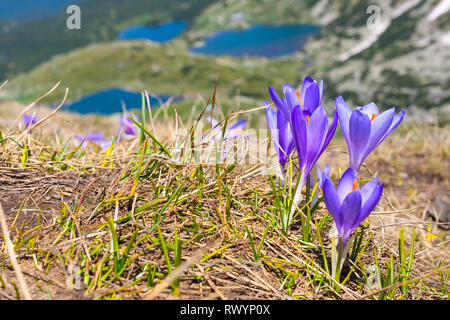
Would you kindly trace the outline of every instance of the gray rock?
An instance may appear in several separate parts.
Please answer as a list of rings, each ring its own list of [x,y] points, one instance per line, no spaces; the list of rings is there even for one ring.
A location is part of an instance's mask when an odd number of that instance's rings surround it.
[[[450,230],[450,202],[446,200],[445,200],[441,197],[436,197],[430,205],[427,210],[427,214],[433,218],[433,219],[439,223],[438,226],[443,229],[448,230]]]

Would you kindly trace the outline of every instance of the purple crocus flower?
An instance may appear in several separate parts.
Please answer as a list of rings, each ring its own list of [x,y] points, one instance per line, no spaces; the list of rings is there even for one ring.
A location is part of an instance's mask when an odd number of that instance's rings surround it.
[[[215,128],[217,127],[219,123],[214,117],[208,116],[207,117],[207,122],[210,124],[211,128]]]
[[[299,162],[299,168],[303,168],[303,174],[305,178],[309,175],[311,170],[330,142],[336,130],[338,120],[336,111],[334,114],[333,120],[329,128],[328,125],[328,117],[325,109],[321,106],[318,107],[312,112],[308,109],[306,103],[304,108],[298,105],[293,109],[291,116],[291,124],[294,138],[295,146],[297,150]]]
[[[247,123],[247,120],[243,119],[239,120],[234,123],[226,130],[224,138],[226,139],[230,139],[231,140],[239,138],[243,135],[243,131]]]
[[[123,117],[123,115],[120,119],[121,125],[122,128],[124,133],[128,135],[136,135],[137,133],[137,128],[135,124],[130,118],[131,117]],[[137,116],[136,117],[137,119]]]
[[[235,122],[228,127],[225,131],[224,140],[232,140],[237,139],[243,136],[243,132],[248,120],[240,119]],[[215,119],[208,116],[206,121],[211,125],[212,129],[202,140],[201,143],[209,142],[213,142],[217,139],[221,139],[222,131],[219,127],[219,122]]]
[[[100,148],[103,150],[108,148],[112,145],[113,141],[111,140],[105,139],[100,142]]]
[[[273,88],[269,87],[269,93],[277,109],[288,121],[290,125],[293,137],[295,147],[297,151],[299,162],[299,167],[302,171],[300,182],[296,189],[290,214],[285,222],[285,225],[290,225],[297,205],[301,200],[302,194],[302,188],[307,179],[310,174],[311,170],[331,140],[335,132],[338,120],[336,111],[330,127],[328,127],[328,117],[326,112],[322,105],[323,89],[323,81],[319,85],[315,80],[310,77],[306,77],[299,92],[290,85],[286,83],[283,88],[284,98],[280,99]]]
[[[121,126],[119,130],[118,130],[116,134],[119,138],[118,141],[126,140],[134,138],[137,134],[138,131],[136,126],[134,122],[132,121],[130,117],[125,116],[121,116],[120,119]],[[139,119],[138,115],[134,115],[134,119]]]
[[[323,171],[321,169],[319,165],[316,166],[317,172],[317,176],[319,181],[319,185],[322,190],[323,188],[323,184],[326,178],[329,178],[330,170],[330,166],[328,165],[325,167]]]
[[[294,142],[290,124],[289,123],[289,118],[286,118],[280,108],[276,111],[271,108],[268,102],[265,102],[265,111],[266,117],[271,135],[275,148],[277,152],[280,165],[283,169],[286,162],[294,147]]]
[[[35,124],[38,120],[38,118],[35,113],[31,113],[33,114],[24,114],[23,117],[26,129],[27,128],[28,128]]]
[[[357,178],[355,172],[352,168],[348,168],[342,176],[338,184],[336,190],[329,177],[325,177],[323,184],[323,198],[326,205],[327,209],[333,218],[335,222],[338,234],[342,241],[342,248],[344,248],[353,230],[366,219],[376,206],[380,199],[383,189],[383,182],[378,186],[378,178],[374,178],[368,182],[361,189]]]
[[[215,148],[219,147],[221,154],[222,161],[226,158],[228,153],[230,144],[229,143],[230,141],[249,137],[244,135],[244,130],[248,120],[242,119],[238,120],[233,123],[226,129],[222,140],[223,128],[221,128],[218,121],[213,117],[207,116],[206,120],[210,125],[211,129],[197,139],[197,144],[204,146],[211,152],[218,149]],[[219,145],[221,140],[224,144]]]
[[[340,126],[348,147],[350,158],[350,162],[349,166],[358,172],[362,164],[369,154],[373,150],[396,129],[403,119],[406,110],[401,111],[395,116],[395,107],[379,114],[377,106],[373,102],[362,107],[358,107],[353,111],[348,107],[343,98],[340,96],[336,98],[336,105]]]
[[[323,96],[323,81],[321,80],[319,86],[313,78],[306,76],[300,90],[297,94],[300,100],[308,107],[314,109],[321,105]],[[318,87],[318,92],[316,91]]]
[[[276,127],[279,131],[279,145],[287,151],[293,141],[298,153],[299,161],[299,168],[303,169],[304,179],[305,181],[315,163],[323,152],[333,136],[337,126],[337,115],[335,112],[333,121],[329,129],[328,126],[328,118],[324,108],[321,105],[323,94],[323,83],[321,80],[320,85],[308,75],[304,80],[300,91],[296,91],[291,85],[287,84],[283,85],[284,98],[280,98],[272,87],[269,87],[269,93],[277,109],[276,117],[277,121],[275,123],[275,112],[270,111],[266,106],[266,116],[268,120],[271,131]],[[280,162],[285,161],[284,157],[279,155]],[[290,123],[290,128],[285,127]]]
[[[79,140],[84,143],[85,142],[90,142],[98,144],[99,142],[103,140],[103,133],[101,132],[97,133],[90,133],[84,137],[79,135],[75,135],[75,138]]]
[[[301,105],[310,116],[320,104],[321,105],[323,94],[323,81],[320,82],[320,86],[312,77],[307,76],[304,80],[300,91],[296,91],[290,84],[284,84],[283,88],[284,98],[280,98],[276,92],[275,89],[269,86],[269,93],[273,102],[279,111],[284,115],[286,119],[290,120],[292,111],[296,105]]]
[[[75,138],[81,142],[81,147],[85,148],[91,145],[93,145],[101,148],[102,149],[108,148],[111,145],[112,141],[105,139],[102,132],[98,132],[100,133],[91,133],[85,136],[75,135]]]

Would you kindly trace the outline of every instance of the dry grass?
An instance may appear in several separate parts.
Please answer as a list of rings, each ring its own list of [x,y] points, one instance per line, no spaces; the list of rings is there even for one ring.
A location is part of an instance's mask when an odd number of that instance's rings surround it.
[[[4,114],[9,105],[2,107],[2,137],[0,144],[0,182],[1,200],[15,253],[33,299],[382,299],[448,299],[449,253],[449,233],[424,214],[434,196],[448,196],[450,129],[433,126],[413,126],[394,133],[367,160],[362,177],[375,175],[385,182],[384,196],[369,221],[365,221],[360,259],[353,268],[350,262],[343,268],[343,278],[353,269],[345,285],[337,284],[326,271],[322,250],[330,257],[330,242],[327,235],[332,222],[322,203],[313,215],[313,238],[308,242],[301,240],[301,226],[297,221],[286,237],[280,230],[273,206],[275,196],[268,176],[262,173],[263,164],[241,165],[184,164],[169,158],[150,135],[119,144],[111,153],[80,148],[73,142],[65,149],[66,138],[85,129],[101,128],[108,133],[114,133],[118,117],[99,119],[59,113],[19,141],[15,139],[23,132],[17,126],[7,130],[15,115]],[[401,281],[381,290],[373,284],[371,273],[378,264],[382,274],[386,273],[390,259],[397,265],[399,260],[398,236],[401,225],[405,233],[407,250],[411,242],[410,233],[415,229],[414,261],[406,294],[400,290]],[[5,299],[23,298],[3,235],[0,244],[0,296]],[[345,171],[348,161],[344,141],[337,136],[320,162]],[[146,130],[159,133],[158,139],[169,151],[173,147],[169,138],[175,126],[183,126],[177,119],[170,121],[155,117],[153,126],[147,121]],[[261,246],[260,256],[255,257],[250,240]],[[332,177],[338,177],[338,171],[332,168]],[[43,115],[47,109],[38,109]]]

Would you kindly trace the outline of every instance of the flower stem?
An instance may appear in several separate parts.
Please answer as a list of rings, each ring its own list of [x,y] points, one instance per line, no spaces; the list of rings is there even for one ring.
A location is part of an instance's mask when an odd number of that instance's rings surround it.
[[[341,263],[342,255],[342,239],[343,238],[339,237],[338,244],[338,248],[337,252],[338,256],[337,261],[335,268],[335,273],[334,277],[337,282],[340,282]]]
[[[306,220],[304,223],[302,228],[303,236],[304,241],[309,242],[310,242],[310,232],[311,234],[310,225],[311,215],[310,206],[309,204],[311,195],[310,192],[310,183],[311,183],[310,179],[310,175],[308,175],[306,181],[306,208],[307,212],[306,213]]]
[[[277,169],[277,176],[279,177],[280,181],[281,188],[282,187],[284,187],[285,181],[285,175],[284,164],[280,163],[278,168]]]
[[[304,171],[302,168],[300,179],[297,186],[294,197],[292,202],[291,209],[287,223],[288,227],[292,222],[292,219],[298,205],[302,200],[302,190],[304,183]]]

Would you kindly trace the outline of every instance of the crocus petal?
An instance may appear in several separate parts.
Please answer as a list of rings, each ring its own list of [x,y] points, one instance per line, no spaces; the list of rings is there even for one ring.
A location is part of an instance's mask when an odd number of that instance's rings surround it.
[[[274,145],[278,155],[279,155],[279,151],[280,147],[279,142],[279,136],[277,126],[277,112],[274,111],[271,107],[267,106],[263,109],[266,113],[267,124],[269,125],[270,134],[272,137],[272,141]]]
[[[301,107],[298,106],[293,109],[291,116],[291,127],[294,139],[295,146],[297,150],[299,161],[299,168],[303,168],[306,160],[307,141],[307,137],[306,120],[303,114]]]
[[[305,173],[308,174],[317,160],[319,153],[322,149],[322,146],[325,139],[328,127],[328,118],[325,110],[323,107],[319,107],[311,116],[309,122],[306,123],[307,131],[307,149]]]
[[[285,97],[287,97],[288,94],[292,92],[295,93],[296,93],[296,89],[291,85],[289,83],[285,83],[283,86],[283,92]]]
[[[369,143],[373,144],[376,141],[380,141],[381,139],[387,132],[391,126],[393,121],[395,112],[395,108],[392,108],[382,113],[378,116],[374,118],[371,124],[372,129],[371,132],[370,139]]]
[[[360,158],[360,166],[367,157],[379,144],[383,136],[384,136],[391,126],[392,122],[394,118],[394,113],[395,111],[393,107],[392,109],[386,111],[382,113],[378,116],[374,118],[371,124],[371,130],[369,139],[363,152]],[[359,170],[359,166],[357,169]]]
[[[86,139],[87,141],[98,142],[103,139],[103,133],[101,132],[97,133],[91,133],[86,136]]]
[[[323,93],[323,80],[321,80],[319,86],[319,96],[320,94],[319,105],[323,104],[322,103]]]
[[[358,217],[359,218],[355,220],[353,224],[353,228],[355,228],[364,221],[375,208],[379,201],[381,197],[383,189],[384,184],[382,183],[377,187],[375,189],[362,205],[361,211]]]
[[[125,126],[134,125],[134,124],[130,117],[128,116],[121,116],[120,119],[121,126]],[[136,115],[134,115],[135,119],[138,120],[138,116]]]
[[[369,116],[370,120],[372,117],[372,115],[378,115],[379,113],[378,109],[375,103],[372,102],[362,107],[361,110],[364,113]]]
[[[280,163],[285,163],[292,150],[293,146],[293,138],[290,125],[288,120],[284,116],[281,112],[277,112],[277,127],[279,135],[279,146],[280,144],[279,155]]]
[[[276,112],[267,104],[266,103],[265,112],[266,118],[268,123],[269,129],[271,133],[272,137],[272,139],[275,139],[275,131],[277,128],[277,112]]]
[[[135,114],[131,116],[121,116],[120,119],[121,126],[117,132],[116,131],[116,135],[120,138],[118,138],[118,142],[125,140],[133,139],[138,133],[138,129],[133,120],[138,121],[139,121],[139,115]],[[206,120],[210,123],[214,123],[215,119],[208,116]]]
[[[370,136],[371,130],[371,126],[370,119],[363,113],[357,109],[352,112],[350,117],[349,128],[349,133],[350,143],[349,147],[350,159],[350,165],[354,170],[358,171],[362,162],[361,158],[366,147]]]
[[[243,130],[245,127],[247,123],[247,120],[243,119],[237,121],[229,127],[229,130]]]
[[[317,176],[319,179],[319,186],[321,187],[323,186],[322,175],[323,171],[321,170],[319,165],[316,165]]]
[[[301,104],[296,92],[294,88],[286,86],[284,91],[287,104],[290,112],[297,106],[301,106]]]
[[[324,140],[323,140],[322,144],[319,149],[317,153],[316,151],[315,157],[312,160],[308,162],[308,170],[314,166],[314,165],[325,150],[332,138],[336,130],[338,121],[337,114],[336,112],[335,112],[332,124],[330,126]],[[319,107],[323,109],[322,105]],[[313,123],[312,126],[316,127]]]
[[[100,146],[102,150],[110,147],[112,143],[112,141],[110,140],[103,140],[100,144]]]
[[[100,133],[91,133],[86,136],[75,135],[75,138],[81,142],[81,146],[84,147],[86,147],[90,145],[94,145],[101,146],[103,142],[108,141],[103,138],[103,132],[98,132]]]
[[[330,171],[330,167],[328,163],[327,165],[324,169],[322,173],[324,179],[325,178],[329,178]]]
[[[329,178],[330,168],[331,167],[327,164],[323,171],[321,169],[319,165],[315,166],[317,167],[317,174],[319,181],[319,185],[321,189],[323,189],[323,185],[326,178]]]
[[[340,203],[342,203],[346,196],[351,192],[352,192],[354,180],[357,179],[355,172],[352,168],[348,168],[344,173],[341,178],[337,186],[337,195],[338,193]]]
[[[131,136],[135,136],[137,133],[137,128],[134,126],[133,126],[127,125],[129,126],[125,126],[124,129],[125,134]]]
[[[302,84],[302,86],[300,90],[300,99],[303,101],[305,101],[305,98],[306,90],[309,86],[312,83],[316,81],[311,77],[310,76],[306,76]]]
[[[287,161],[287,157],[289,156],[293,149],[294,145],[293,136],[291,130],[290,125],[288,121],[281,112],[276,112],[266,103],[265,111],[267,120],[274,145],[276,149],[280,163],[283,164]]]
[[[378,185],[378,178],[374,178],[365,184],[361,189],[362,202],[364,206],[365,203],[369,198],[371,196],[375,189]]]
[[[351,109],[349,108],[342,97],[343,96],[339,96],[335,98],[336,106],[336,111],[338,115],[339,123],[344,137],[348,146],[350,145],[349,130],[349,125],[350,117],[352,113]]]
[[[135,124],[131,119],[130,117],[126,116],[121,116],[120,120],[121,126],[121,132],[128,136],[135,136],[137,133],[137,128]],[[139,118],[137,115],[133,115],[134,119],[138,122]]]
[[[343,219],[342,231],[341,235],[343,238],[343,248],[345,245],[345,243],[348,239],[351,233],[354,229],[355,221],[357,221],[360,215],[361,209],[361,202],[362,204],[361,193],[358,191],[354,191],[347,195],[342,203],[342,207],[341,207]]]
[[[77,134],[74,136],[77,140],[82,141],[86,140],[84,139],[86,138],[81,136]]]
[[[214,118],[210,116],[207,116],[207,123],[210,124],[211,127],[214,128],[218,125],[218,121]]]
[[[334,135],[337,128],[338,118],[337,113],[335,110],[333,120],[329,128],[323,144],[319,153],[317,156],[316,161],[321,155],[329,144],[331,140]]]
[[[288,107],[285,102],[282,101],[276,92],[273,88],[269,86],[269,95],[270,95],[273,102],[277,108],[277,110],[279,110],[283,113],[285,117],[289,119],[290,115],[290,111]]]
[[[27,128],[35,124],[38,120],[38,118],[35,113],[31,113],[33,114],[24,114],[23,117],[25,123],[25,127]]]
[[[384,136],[383,137],[379,142],[378,145],[388,137],[392,131],[396,129],[403,119],[404,116],[406,112],[406,110],[403,110],[397,114],[394,118],[391,126]]]
[[[318,84],[314,81],[315,82],[310,82],[305,91],[305,96],[303,101],[304,103],[304,108],[308,110],[312,113],[314,112],[319,105],[320,97],[320,92]]]
[[[335,222],[338,231],[342,230],[343,218],[341,208],[341,204],[337,193],[330,179],[326,177],[323,184],[323,199],[327,209],[333,218]]]
[[[125,116],[121,116],[120,118],[120,122],[121,126],[122,126],[126,125],[127,117]]]
[[[226,129],[225,135],[225,139],[234,140],[232,139],[237,139],[243,136],[244,134],[243,132],[245,127],[247,123],[247,120],[243,119],[241,119],[232,124],[228,129]]]

